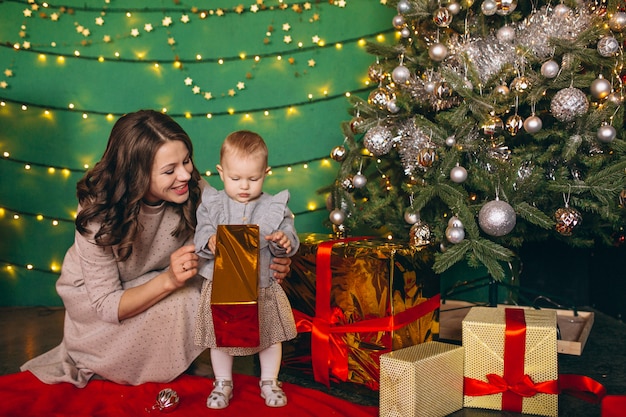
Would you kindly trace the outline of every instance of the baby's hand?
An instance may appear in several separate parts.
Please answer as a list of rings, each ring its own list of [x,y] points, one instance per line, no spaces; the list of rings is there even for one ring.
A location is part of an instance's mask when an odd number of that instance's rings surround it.
[[[209,239],[207,243],[207,246],[210,251],[214,253],[216,252],[216,235],[212,235]]]
[[[286,250],[286,252],[290,252],[291,248],[291,243],[289,239],[285,234],[285,233],[281,231],[277,231],[265,237],[266,240],[274,242],[279,246]]]

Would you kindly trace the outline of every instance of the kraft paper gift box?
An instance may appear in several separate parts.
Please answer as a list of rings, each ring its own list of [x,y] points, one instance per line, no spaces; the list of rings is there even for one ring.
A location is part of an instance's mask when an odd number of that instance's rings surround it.
[[[558,416],[559,377],[557,359],[557,319],[555,310],[534,310],[518,308],[473,307],[462,322],[462,343],[465,350],[464,381],[464,407],[491,409],[546,416]]]
[[[331,236],[315,234],[300,234],[301,244],[298,253],[292,258],[291,275],[282,283],[292,306],[299,333],[296,339],[284,344],[284,366],[314,375],[315,380],[328,386],[331,380],[362,384],[374,390],[379,389],[379,356],[384,353],[436,339],[439,332],[439,278],[431,269],[435,251],[431,246],[412,247],[404,243],[396,243],[381,239],[352,238],[333,240]]]
[[[219,225],[217,229],[215,259],[211,300],[211,307],[217,346],[226,347],[259,347],[258,288],[259,260],[259,225]]]
[[[430,341],[381,355],[380,360],[380,374],[379,417],[443,417],[460,410],[463,406],[463,374],[464,350],[462,346],[434,341]]]

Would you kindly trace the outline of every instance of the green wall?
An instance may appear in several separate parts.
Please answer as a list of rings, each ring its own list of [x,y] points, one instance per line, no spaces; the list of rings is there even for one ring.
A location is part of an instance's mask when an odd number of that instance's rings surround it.
[[[318,1],[293,3],[283,9],[278,1],[267,0],[255,11],[256,0],[243,3],[239,0],[202,1],[189,6],[177,1],[67,1],[61,6],[48,7],[24,1],[0,1],[0,225],[0,306],[61,305],[54,288],[64,253],[73,241],[73,218],[76,207],[75,185],[87,166],[92,166],[101,156],[114,121],[124,113],[143,108],[164,109],[182,125],[194,140],[196,164],[201,172],[214,170],[221,141],[230,132],[242,128],[258,131],[268,143],[273,174],[266,183],[268,193],[289,187],[292,195],[290,206],[296,215],[296,226],[300,232],[330,232],[322,223],[327,217],[325,197],[316,191],[334,180],[338,165],[328,157],[331,148],[344,142],[339,123],[350,118],[345,93],[365,94],[368,67],[373,60],[359,40],[380,41],[376,36],[383,33],[389,42],[391,21],[395,11],[376,0]],[[218,176],[206,177],[214,186],[221,188]]]

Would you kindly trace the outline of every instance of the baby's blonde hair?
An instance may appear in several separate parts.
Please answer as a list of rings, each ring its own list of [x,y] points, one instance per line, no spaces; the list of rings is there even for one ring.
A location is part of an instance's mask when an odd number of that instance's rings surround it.
[[[254,132],[246,130],[241,130],[230,133],[223,142],[220,152],[220,161],[222,161],[225,154],[230,153],[234,154],[234,155],[246,157],[251,156],[262,158],[266,167],[268,166],[268,149],[266,144],[261,136]]]

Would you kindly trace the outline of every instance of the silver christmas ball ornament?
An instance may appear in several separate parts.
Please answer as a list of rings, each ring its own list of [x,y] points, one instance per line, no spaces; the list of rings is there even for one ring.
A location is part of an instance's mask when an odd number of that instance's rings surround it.
[[[403,14],[409,12],[411,9],[411,5],[409,1],[407,0],[400,0],[397,4],[397,12]]]
[[[403,84],[406,83],[409,78],[411,74],[410,70],[405,66],[403,65],[398,65],[392,72],[392,77],[393,81],[399,84]]]
[[[456,145],[456,137],[453,135],[446,137],[445,142],[446,146],[451,147]]]
[[[512,231],[516,224],[516,214],[514,210],[507,202],[496,199],[487,203],[480,209],[478,217],[479,225],[486,234],[496,237],[504,236]]]
[[[555,60],[551,59],[543,63],[541,67],[541,74],[546,78],[550,79],[554,78],[558,75],[560,71],[560,67],[559,65]]]
[[[615,32],[620,32],[624,31],[625,28],[626,30],[626,12],[618,12],[613,14],[614,15],[610,17],[608,24],[611,30]]]
[[[452,216],[448,221],[448,227],[452,227],[463,228],[464,226],[460,219],[456,216]]]
[[[453,15],[457,15],[461,10],[461,5],[457,2],[453,1],[453,2],[448,3],[446,7]]]
[[[404,16],[403,16],[399,14],[392,18],[392,23],[393,27],[397,29],[401,29],[405,24],[406,22]]]
[[[412,34],[411,29],[407,28],[409,27],[404,27],[400,30],[400,35],[403,36],[401,37],[406,39],[410,37],[411,37]]]
[[[566,5],[562,3],[556,5],[553,10],[553,15],[562,18],[567,17],[571,12],[571,8]]]
[[[605,36],[598,42],[597,47],[598,52],[601,56],[606,57],[611,57],[617,54],[620,49],[620,45],[618,40],[612,36]]]
[[[399,112],[400,111],[400,107],[395,99],[391,99],[393,100],[389,100],[386,107],[387,107],[387,109],[390,113],[395,114]]]
[[[335,225],[342,225],[345,220],[345,214],[341,209],[335,208],[337,209],[332,210],[329,216],[330,221]]]
[[[609,143],[613,141],[616,137],[616,133],[617,133],[615,128],[607,123],[604,123],[597,131],[597,138],[600,142],[605,143]]]
[[[457,244],[463,241],[465,236],[465,232],[463,228],[459,227],[449,227],[445,230],[445,234],[446,238],[450,243]]]
[[[572,87],[568,87],[557,92],[552,99],[550,109],[553,116],[558,120],[562,122],[570,122],[587,112],[589,108],[589,102],[586,95],[579,89]]]
[[[352,183],[355,188],[363,188],[367,183],[367,178],[360,172],[359,172],[352,177]]]
[[[404,213],[404,218],[405,222],[412,225],[416,223],[420,220],[420,215],[419,213],[414,211],[413,209],[409,208]]]
[[[517,0],[496,0],[496,13],[499,15],[503,16],[511,14],[516,8],[517,6]]]
[[[601,99],[608,97],[612,90],[612,86],[610,82],[601,75],[590,84],[590,90],[591,94],[594,98]]]
[[[542,129],[542,121],[539,117],[535,115],[532,115],[525,119],[523,124],[524,130],[528,133],[532,134],[537,133]]]
[[[620,106],[624,101],[624,97],[622,92],[613,92],[607,97],[607,101],[608,101],[616,106]]]
[[[424,89],[427,93],[432,94],[434,93],[437,83],[433,81],[429,81],[424,84]]]
[[[497,5],[495,0],[484,0],[482,4],[481,5],[481,10],[484,15],[488,16],[492,16],[496,14],[497,9]]]
[[[515,29],[511,26],[507,25],[498,29],[496,33],[496,38],[501,42],[505,43],[514,41],[516,37]]]
[[[448,50],[446,46],[444,44],[440,43],[435,43],[429,47],[429,52],[428,50],[429,57],[434,61],[438,61],[436,62],[442,61],[446,58],[448,54]]]
[[[452,182],[457,183],[461,183],[465,182],[468,176],[468,174],[467,170],[463,167],[459,165],[455,166],[451,170],[449,175]]]

